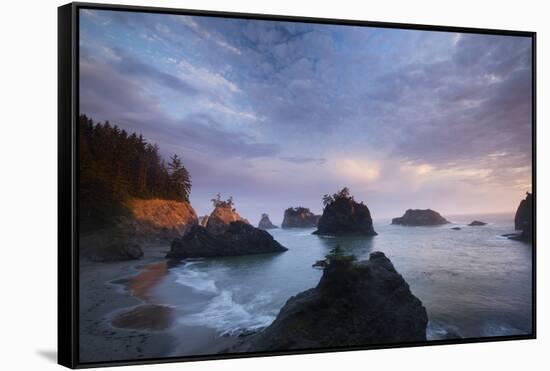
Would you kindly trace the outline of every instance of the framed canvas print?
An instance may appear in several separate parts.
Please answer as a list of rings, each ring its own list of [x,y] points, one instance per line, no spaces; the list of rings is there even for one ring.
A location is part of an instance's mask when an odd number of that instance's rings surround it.
[[[126,6],[74,3],[59,7],[59,362],[70,368],[477,342],[535,338],[535,203],[535,33],[528,32]]]

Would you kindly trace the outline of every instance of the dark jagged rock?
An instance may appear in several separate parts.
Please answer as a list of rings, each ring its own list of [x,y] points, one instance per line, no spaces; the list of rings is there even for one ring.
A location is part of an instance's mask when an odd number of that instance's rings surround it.
[[[362,346],[371,344],[400,343],[426,341],[427,313],[420,300],[411,293],[409,286],[387,257],[382,252],[373,252],[368,261],[356,262],[345,260],[328,263],[317,286],[290,298],[283,307],[272,324],[258,333],[243,338],[240,343],[227,351],[234,352],[268,351],[304,349],[349,346]]]
[[[111,229],[99,231],[84,236],[80,236],[80,257],[97,262],[106,262],[138,259],[143,256],[143,252],[139,244],[135,242],[133,238],[117,230]]]
[[[258,228],[265,230],[279,228],[273,224],[272,223],[269,218],[269,215],[264,213],[262,216],[260,221],[258,225]]]
[[[408,209],[402,217],[394,218],[392,220],[392,224],[402,225],[407,226],[432,226],[446,224],[450,223],[437,212],[433,210],[429,209],[422,210],[420,209]]]
[[[316,227],[320,217],[320,215],[316,215],[311,212],[308,208],[300,207],[292,207],[285,210],[283,222],[281,228],[309,228]]]
[[[282,252],[288,249],[280,244],[267,232],[240,221],[230,223],[226,231],[221,234],[213,234],[203,227],[198,225],[193,226],[189,232],[182,237],[172,241],[170,252],[167,254],[167,258],[179,259],[205,257],[231,256]]]
[[[469,225],[468,223],[468,226],[483,226],[487,224],[487,223],[481,221],[476,220],[472,221]]]
[[[450,229],[454,230],[461,230],[461,228],[459,227],[454,227]]]
[[[373,236],[378,234],[374,230],[371,216],[368,207],[362,203],[357,203],[350,197],[342,197],[334,200],[325,207],[322,215],[318,223],[318,229],[313,233],[319,235],[350,235]]]
[[[209,216],[208,214],[203,215],[205,216],[199,217],[198,224],[204,227],[206,227],[208,222]]]
[[[514,236],[509,237],[509,238],[528,242],[532,242],[533,228],[532,220],[533,210],[533,198],[531,193],[527,192],[526,194],[526,198],[520,202],[520,204],[517,209],[514,221],[516,230],[521,230],[521,234]]]

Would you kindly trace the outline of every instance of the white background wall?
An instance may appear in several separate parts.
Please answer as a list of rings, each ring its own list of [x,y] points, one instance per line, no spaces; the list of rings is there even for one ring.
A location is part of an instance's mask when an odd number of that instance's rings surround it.
[[[64,2],[53,0],[20,1],[10,0],[2,3],[0,27],[1,98],[0,111],[0,249],[4,252],[0,257],[0,368],[4,370],[45,370],[61,368],[54,363],[56,347],[56,129],[57,6]],[[538,32],[538,227],[538,339],[533,341],[490,343],[294,356],[133,367],[137,369],[174,370],[252,370],[331,369],[362,370],[366,369],[477,370],[502,370],[541,369],[548,360],[549,339],[548,270],[550,266],[548,249],[549,191],[550,132],[547,127],[549,97],[545,94],[550,85],[548,69],[550,65],[550,25],[544,7],[545,1],[415,0],[411,1],[377,0],[369,1],[347,0],[329,1],[259,0],[119,1],[128,4],[352,19],[457,26],[527,30]]]

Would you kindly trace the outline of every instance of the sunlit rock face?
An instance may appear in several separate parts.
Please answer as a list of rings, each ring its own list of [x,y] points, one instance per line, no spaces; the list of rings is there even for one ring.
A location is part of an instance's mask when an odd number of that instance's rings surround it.
[[[241,221],[248,224],[247,220],[242,218],[232,206],[227,206],[217,206],[212,212],[208,218],[206,225],[206,229],[213,234],[220,234],[224,233],[232,222]]]
[[[408,226],[430,226],[448,224],[449,222],[437,212],[433,210],[429,209],[422,210],[420,209],[408,209],[402,217],[394,218],[392,220],[392,224]]]

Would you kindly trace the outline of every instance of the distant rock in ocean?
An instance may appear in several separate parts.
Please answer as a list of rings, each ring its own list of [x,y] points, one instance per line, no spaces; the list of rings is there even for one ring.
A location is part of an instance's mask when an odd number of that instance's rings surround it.
[[[206,227],[207,223],[208,223],[209,215],[207,214],[203,215],[205,216],[199,217],[198,224],[204,227]]]
[[[374,230],[371,215],[367,206],[362,203],[357,203],[349,193],[349,189],[345,188],[332,196],[326,195],[324,199],[325,206],[321,217],[318,222],[318,229],[313,233],[319,235],[335,235],[337,236],[348,235],[374,236],[378,234]]]
[[[450,229],[454,230],[461,230],[461,228],[459,227],[454,227]]]
[[[509,236],[510,239],[519,240],[527,242],[531,242],[533,235],[533,225],[532,221],[533,209],[533,197],[531,193],[527,192],[525,199],[521,201],[516,212],[515,219],[514,218],[515,225],[515,229],[521,231],[521,233],[516,235]]]
[[[265,230],[278,228],[277,226],[273,225],[269,218],[269,215],[265,213],[263,215],[262,213],[261,219],[258,225],[258,228]]]
[[[281,226],[283,228],[309,228],[316,227],[320,217],[320,215],[316,215],[311,212],[308,208],[302,207],[292,207],[285,210],[283,222]]]
[[[178,259],[206,257],[232,256],[254,254],[259,254],[281,252],[287,251],[287,249],[276,241],[268,232],[254,227],[241,221],[235,221],[230,223],[223,233],[211,233],[208,229],[198,225],[194,225],[189,232],[180,238],[173,240],[167,258]]]
[[[367,261],[355,262],[347,256],[333,253],[324,264],[316,263],[319,267],[324,268],[322,277],[316,287],[300,293],[290,298],[283,307],[272,324],[260,332],[243,337],[242,341],[226,351],[236,352],[293,350],[394,343],[419,342],[426,341],[426,334],[428,319],[426,310],[420,300],[412,294],[408,284],[396,270],[390,260],[381,252],[373,252]]]
[[[392,220],[392,224],[402,225],[407,226],[432,226],[439,225],[448,224],[449,222],[437,212],[433,210],[429,209],[422,210],[420,209],[408,209],[402,217],[394,218]]]
[[[487,223],[481,221],[476,220],[472,221],[472,222],[467,225],[469,226],[483,226],[487,224]]]

